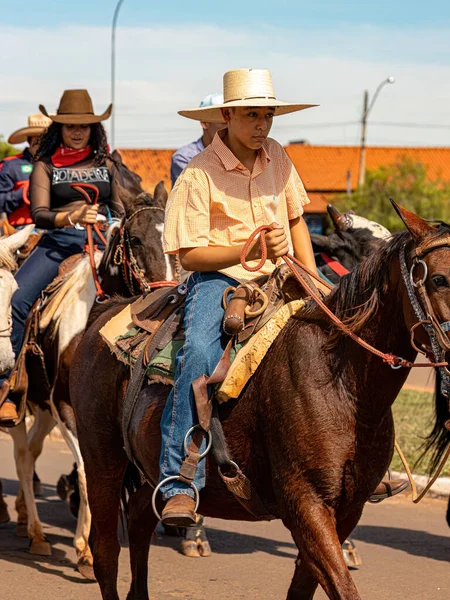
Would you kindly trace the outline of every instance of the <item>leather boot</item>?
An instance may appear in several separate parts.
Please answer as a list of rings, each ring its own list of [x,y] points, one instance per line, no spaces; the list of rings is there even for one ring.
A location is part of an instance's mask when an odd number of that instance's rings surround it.
[[[369,501],[373,503],[377,503],[389,497],[393,497],[408,488],[409,484],[409,480],[397,479],[395,480],[383,481],[379,484],[370,498]]]
[[[177,494],[169,499],[166,504],[161,515],[163,524],[178,527],[188,527],[196,524],[195,506],[195,502],[193,498],[185,494]]]
[[[9,401],[5,401],[0,408],[0,424],[8,422],[14,422],[18,419],[18,415],[15,404]]]
[[[14,403],[8,401],[8,397],[10,390],[9,380],[5,380],[2,385],[0,389],[0,424],[8,422],[8,423],[15,422],[18,418],[18,414]]]

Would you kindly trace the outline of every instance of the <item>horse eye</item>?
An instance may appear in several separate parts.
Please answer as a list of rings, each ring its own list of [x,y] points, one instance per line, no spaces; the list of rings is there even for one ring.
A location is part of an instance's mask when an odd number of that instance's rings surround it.
[[[137,237],[133,236],[130,238],[130,242],[132,246],[138,246],[142,245],[142,241]]]
[[[441,275],[437,275],[432,278],[433,283],[438,287],[449,287],[448,281],[447,281],[446,277],[445,277]]]

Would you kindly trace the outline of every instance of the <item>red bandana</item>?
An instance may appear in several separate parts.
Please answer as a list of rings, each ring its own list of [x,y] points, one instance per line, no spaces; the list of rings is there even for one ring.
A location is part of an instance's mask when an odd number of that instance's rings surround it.
[[[79,150],[66,147],[62,144],[51,157],[52,164],[56,167],[64,167],[73,165],[84,160],[91,154],[92,150],[91,146],[87,146],[87,147]]]

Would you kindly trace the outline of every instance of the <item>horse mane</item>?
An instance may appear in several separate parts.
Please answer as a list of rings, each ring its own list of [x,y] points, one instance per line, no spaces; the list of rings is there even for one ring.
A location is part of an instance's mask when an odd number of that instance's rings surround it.
[[[352,332],[358,334],[372,319],[382,304],[388,287],[389,271],[386,267],[393,257],[397,256],[402,246],[413,238],[407,230],[393,235],[390,239],[381,241],[380,245],[353,270],[341,278],[339,284],[328,298],[327,305],[339,319],[347,325]],[[428,234],[430,241],[450,234],[450,225],[441,224]],[[331,340],[332,344],[345,334],[340,330],[336,328]]]
[[[15,258],[13,254],[10,249],[2,244],[0,244],[0,268],[4,268],[10,271],[15,271],[17,268],[17,263]]]
[[[412,237],[407,231],[395,235],[389,240],[381,241],[380,245],[355,268],[348,274],[343,276],[334,290],[330,295],[327,301],[328,308],[354,333],[359,333],[374,316],[382,303],[384,295],[387,289],[389,272],[386,266],[399,251],[402,245]],[[344,333],[336,327],[330,341],[333,346]]]

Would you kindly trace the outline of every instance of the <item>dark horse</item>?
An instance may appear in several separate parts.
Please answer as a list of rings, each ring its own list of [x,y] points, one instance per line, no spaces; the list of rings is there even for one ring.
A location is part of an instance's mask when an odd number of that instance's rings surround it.
[[[329,322],[319,307],[312,304],[288,321],[238,401],[220,406],[220,415],[231,455],[251,482],[269,514],[281,519],[291,533],[299,551],[288,600],[311,600],[318,585],[334,600],[356,600],[361,599],[344,562],[341,544],[358,523],[365,503],[387,470],[393,453],[394,431],[391,407],[410,369],[392,369],[377,356],[365,350]],[[90,541],[94,557],[94,568],[104,600],[118,600],[117,587],[119,545],[116,532],[122,487],[128,462],[124,449],[121,426],[123,401],[130,376],[129,369],[115,360],[98,330],[126,305],[124,301],[102,313],[87,331],[76,353],[70,374],[70,391],[77,422],[80,446],[85,463],[92,522]],[[329,308],[374,347],[414,361],[416,354],[410,343],[410,328],[417,321],[400,268],[399,257],[406,243],[408,267],[412,266],[411,250],[424,243],[433,243],[433,250],[423,258],[429,270],[426,285],[431,305],[439,322],[450,320],[450,226],[432,227],[418,216],[397,207],[409,230],[383,243],[351,273],[343,277],[326,302]],[[151,536],[158,520],[151,511],[152,488],[146,483],[130,496],[128,522],[132,581],[127,600],[148,600],[148,554]],[[152,482],[158,481],[160,442],[159,420],[169,389],[161,385],[148,385],[141,390],[138,409],[129,429],[133,453]],[[208,456],[206,488],[201,492],[200,511],[205,516],[242,520],[255,520],[225,488],[212,457]],[[428,336],[417,331],[417,338],[424,344]],[[415,277],[423,275],[417,268]]]

